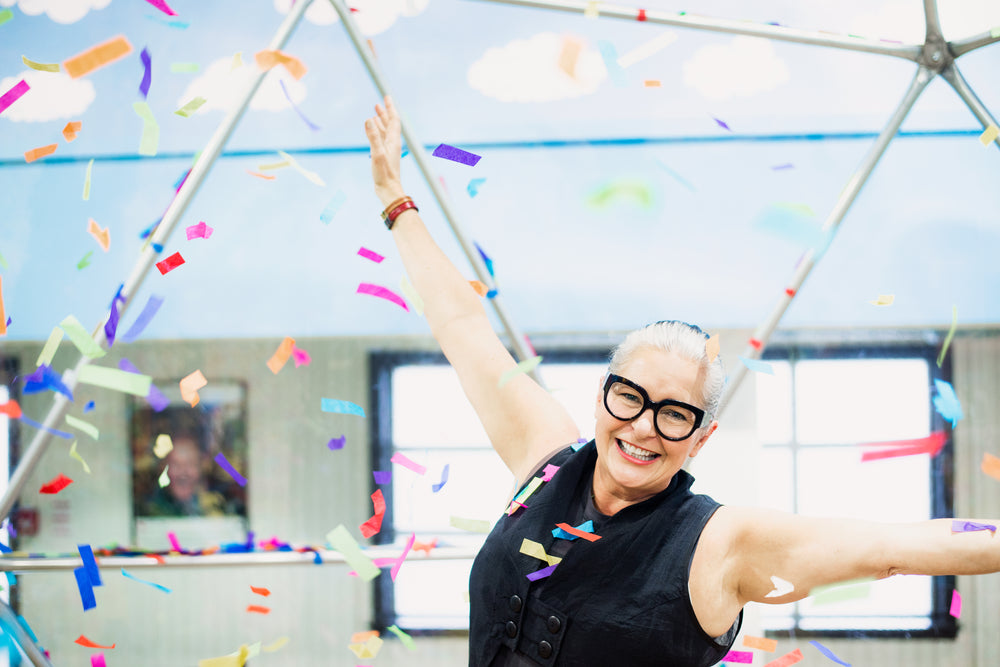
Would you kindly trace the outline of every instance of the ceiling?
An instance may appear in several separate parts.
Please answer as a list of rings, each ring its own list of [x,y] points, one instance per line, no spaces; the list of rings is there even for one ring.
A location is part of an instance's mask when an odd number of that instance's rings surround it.
[[[710,327],[754,327],[770,313],[805,248],[800,230],[818,228],[907,88],[916,66],[901,59],[470,0],[372,0],[353,4],[399,107],[424,145],[452,144],[483,156],[475,168],[433,158],[462,226],[493,260],[499,290],[512,320],[526,332],[617,330],[675,316]],[[0,115],[0,275],[11,340],[41,340],[69,313],[88,326],[100,323],[117,288],[131,272],[142,244],[140,234],[163,215],[178,181],[223,120],[241,76],[253,73],[253,55],[269,44],[291,1],[261,2],[168,0],[173,17],[140,0],[0,1],[12,17],[0,26],[0,95],[24,77],[33,89]],[[164,255],[180,250],[187,264],[165,275],[150,271],[135,296],[126,324],[151,294],[165,300],[145,335],[154,338],[270,337],[425,333],[424,320],[390,302],[355,292],[364,281],[401,292],[402,269],[371,191],[363,126],[378,96],[342,26],[330,20],[317,0],[284,49],[309,69],[299,81],[280,66],[270,74],[166,245]],[[1000,186],[1000,154],[976,140],[982,128],[946,83],[936,79],[919,100],[782,322],[791,327],[949,326],[954,305],[963,325],[1000,322]],[[699,2],[701,14],[904,41],[923,41],[921,1]],[[134,48],[129,55],[80,79],[28,69],[20,59],[59,63],[119,34]],[[961,70],[987,108],[1000,114],[1000,47],[992,44],[959,59]],[[1000,25],[1000,4],[966,0],[939,5],[945,37],[967,36]],[[404,182],[440,242],[470,278],[474,276],[412,160],[405,157]],[[148,103],[160,131],[155,157],[138,155],[143,123],[132,104],[141,100],[142,49],[152,61]],[[608,72],[601,49],[623,56],[657,38],[664,48],[620,72]],[[571,79],[557,65],[568,44],[580,50]],[[187,240],[183,228],[203,221],[215,230],[210,239]],[[281,159],[284,150],[318,180],[292,168],[261,170]],[[55,154],[27,165],[23,152],[55,142]],[[106,253],[87,230],[90,218],[111,233]],[[319,215],[339,191],[345,202],[327,225]],[[207,102],[188,118],[173,113],[197,95]],[[83,123],[77,139],[68,143],[60,132],[70,120]],[[680,13],[685,4],[661,0],[646,8]],[[379,265],[356,254],[362,246],[386,256]],[[896,296],[891,307],[869,304],[883,293]],[[92,158],[90,198],[81,196]],[[482,179],[475,197],[466,189],[471,179]]]

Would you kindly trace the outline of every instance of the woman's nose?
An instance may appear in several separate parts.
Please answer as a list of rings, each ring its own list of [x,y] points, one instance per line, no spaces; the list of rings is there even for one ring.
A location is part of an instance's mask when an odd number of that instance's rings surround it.
[[[644,437],[648,437],[656,435],[655,426],[653,421],[654,414],[652,409],[647,408],[634,419],[632,426],[637,435]]]

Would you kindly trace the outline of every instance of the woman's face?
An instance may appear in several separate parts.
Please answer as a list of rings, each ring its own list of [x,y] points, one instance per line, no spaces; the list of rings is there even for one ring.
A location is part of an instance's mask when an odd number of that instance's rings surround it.
[[[597,395],[595,440],[598,456],[595,472],[595,485],[621,498],[637,501],[647,498],[665,489],[687,458],[695,456],[715,429],[716,423],[698,429],[684,441],[671,441],[660,436],[655,429],[653,411],[648,409],[632,421],[622,421],[609,414],[603,403],[603,381]],[[668,399],[680,401],[703,408],[700,391],[704,380],[697,363],[654,348],[640,348],[617,374],[641,386],[653,403]]]
[[[171,484],[167,487],[172,496],[181,502],[188,502],[200,489],[202,482],[201,478],[202,472],[201,468],[202,458],[198,445],[190,439],[184,438],[178,438],[173,441],[174,447],[166,458],[169,468],[168,476]]]

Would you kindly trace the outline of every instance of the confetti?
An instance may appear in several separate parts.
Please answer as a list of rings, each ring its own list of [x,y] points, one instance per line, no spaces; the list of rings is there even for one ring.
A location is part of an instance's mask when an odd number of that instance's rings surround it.
[[[176,252],[163,260],[156,263],[156,267],[160,272],[162,276],[185,263],[185,261],[180,252]]]
[[[0,114],[1,114],[28,91],[30,90],[30,85],[23,79],[9,89],[0,96]]]
[[[116,644],[109,645],[101,645],[94,642],[83,635],[80,635],[74,642],[85,647],[92,648],[111,649],[115,648]]]
[[[937,358],[937,364],[938,368],[941,368],[948,349],[957,328],[957,306],[953,305],[952,314],[952,321],[951,326],[943,344],[941,351]]]
[[[256,587],[251,585],[250,587],[252,592],[259,595],[266,597],[270,595],[271,593],[269,589],[262,587]]]
[[[83,420],[81,420],[71,415],[66,415],[65,420],[68,425],[81,431],[92,437],[95,441],[99,439],[99,431],[97,427]]]
[[[753,636],[748,635],[743,637],[743,646],[748,648],[757,649],[767,652],[774,652],[777,648],[777,642],[776,640]]]
[[[65,476],[60,473],[50,481],[42,485],[39,492],[45,494],[57,494],[73,482],[73,480]]]
[[[64,395],[72,402],[73,396],[70,390],[62,381],[62,377],[46,364],[41,364],[35,371],[25,377],[24,394],[30,394],[48,390],[55,391]]]
[[[297,80],[301,80],[307,71],[307,67],[297,58],[287,54],[279,50],[270,49],[266,49],[257,52],[255,55],[255,60],[259,68],[265,71],[269,70],[277,65],[283,65],[290,75]]]
[[[776,576],[771,576],[770,579],[775,588],[764,596],[767,598],[781,597],[794,591],[794,585]]]
[[[178,109],[174,111],[174,114],[188,119],[195,111],[205,104],[207,100],[200,96],[196,96],[182,106]]]
[[[290,638],[286,636],[282,636],[270,644],[263,646],[261,650],[265,652],[275,652],[281,648],[290,641]]]
[[[553,564],[534,572],[530,573],[525,576],[531,581],[536,581],[540,579],[545,578],[549,576],[553,573],[557,566],[557,564]]]
[[[375,658],[381,647],[384,642],[379,637],[375,636],[369,638],[365,643],[353,643],[348,645],[348,648],[360,658]]]
[[[172,440],[170,434],[160,434],[156,437],[153,450],[155,457],[162,459],[168,455],[173,448]]]
[[[90,258],[93,254],[93,251],[88,251],[84,256],[76,265],[77,270],[81,270],[86,267],[90,265]]]
[[[313,131],[317,131],[323,129],[311,121],[301,110],[292,98],[288,91],[284,81],[279,78],[279,84],[284,95],[289,104],[304,123]]]
[[[5,8],[0,11],[0,25],[2,25],[9,21],[13,19],[13,12],[9,9]]]
[[[149,4],[158,9],[164,13],[170,16],[177,16],[176,12],[169,7],[164,0],[146,0]]]
[[[486,178],[475,178],[470,180],[467,186],[467,192],[470,197],[476,197],[479,192],[479,188],[486,182]]]
[[[432,492],[436,493],[440,491],[446,483],[448,481],[449,475],[450,464],[445,464],[442,471],[441,477],[441,481],[432,485]]]
[[[543,358],[539,355],[534,357],[520,362],[514,368],[504,372],[501,376],[498,383],[498,387],[502,387],[514,377],[522,373],[527,374],[536,368],[541,362]]]
[[[887,294],[885,295],[879,295],[876,300],[867,301],[872,305],[879,306],[888,306],[894,303],[894,294]]]
[[[330,439],[327,446],[331,450],[338,450],[343,449],[346,443],[346,436],[342,435],[341,437],[335,438]]]
[[[584,14],[585,18],[598,18],[599,14],[599,4],[598,0],[588,0],[587,4],[584,10]]]
[[[176,62],[170,64],[170,72],[179,74],[188,73],[197,73],[200,69],[200,65],[192,62]]]
[[[593,525],[591,521],[587,521],[578,528],[565,523],[560,523],[556,524],[557,528],[561,530],[565,533],[571,536],[569,539],[581,538],[587,541],[593,542],[601,539],[601,536],[593,534]],[[587,528],[583,528],[586,524],[590,524]]]
[[[295,347],[292,352],[294,363],[296,368],[302,365],[309,365],[311,362],[311,356],[305,350]]]
[[[437,146],[431,155],[470,166],[475,166],[482,157],[473,153],[442,143]]]
[[[0,414],[6,415],[12,419],[17,419],[21,417],[22,413],[19,404],[13,400],[9,400],[4,403],[0,403]]]
[[[291,166],[308,180],[321,187],[325,187],[325,183],[319,175],[311,171],[306,169],[297,163],[293,157],[284,151],[279,150],[278,153],[281,157],[289,162]]]
[[[358,251],[357,254],[362,257],[370,260],[376,263],[381,263],[385,259],[383,255],[380,254],[362,246]]]
[[[953,590],[952,598],[949,611],[950,615],[956,618],[960,618],[962,607],[962,601],[961,594],[957,590]]]
[[[480,533],[489,533],[491,529],[491,522],[484,520],[471,519],[454,516],[450,516],[449,522],[452,527],[471,532]]]
[[[415,542],[415,533],[411,533],[401,555],[393,565],[390,571],[391,580],[395,581],[399,570],[413,546]]]
[[[360,531],[365,538],[369,538],[378,533],[381,529],[382,523],[386,510],[386,503],[381,489],[377,489],[371,496],[374,509],[374,516],[364,522],[360,526]]]
[[[133,324],[125,334],[119,338],[121,341],[126,343],[134,341],[144,330],[163,303],[164,299],[155,295],[151,295]]]
[[[254,613],[267,614],[271,612],[270,608],[258,605],[248,605],[246,611],[250,613]]]
[[[82,197],[84,201],[89,201],[91,185],[92,167],[93,169],[94,159],[91,159],[88,164],[85,174],[85,180]]]
[[[414,311],[418,315],[423,315],[423,301],[415,289],[404,274],[400,279],[400,290],[405,298],[407,299],[412,306]]]
[[[96,653],[91,656],[91,667],[107,667],[103,653]]]
[[[713,364],[718,355],[720,350],[720,342],[718,334],[713,334],[710,338],[706,340],[705,348],[709,364]]]
[[[147,99],[149,90],[151,83],[151,57],[147,49],[144,47],[140,54],[140,58],[143,65],[144,71],[139,87],[139,91],[143,98],[143,99]]]
[[[1000,481],[1000,458],[997,457],[987,452],[983,456],[981,467],[982,472]]]
[[[985,146],[988,146],[997,139],[998,135],[1000,135],[1000,127],[991,124],[991,125],[987,127],[979,137],[979,141]]]
[[[195,370],[179,382],[180,392],[183,399],[193,407],[197,405],[200,399],[197,391],[208,384],[206,379],[200,370]]]
[[[247,480],[231,465],[222,452],[219,452],[214,458],[217,464],[225,470],[241,487],[246,486]]]
[[[105,42],[95,46],[63,62],[63,68],[71,78],[76,79],[122,58],[132,52],[132,46],[124,36],[119,35]]]
[[[398,637],[409,650],[416,650],[416,644],[410,636],[395,625],[391,625],[386,628]]]
[[[365,417],[365,412],[363,408],[349,401],[325,398],[321,398],[321,411],[327,412],[356,415],[361,417]]]
[[[544,467],[543,472],[542,481],[545,482],[550,481],[554,475],[559,469],[559,466],[548,464]]]
[[[545,561],[549,565],[556,565],[560,563],[562,558],[547,554],[543,545],[527,538],[523,538],[520,548],[520,553]]]
[[[836,663],[845,667],[851,667],[851,663],[845,662],[838,657],[828,648],[817,641],[813,641],[808,642],[812,645],[826,657]]]
[[[76,139],[78,134],[82,128],[82,122],[78,121],[66,123],[62,131],[63,136],[67,142],[71,142]]]
[[[366,294],[387,300],[398,305],[408,312],[409,308],[404,300],[397,294],[385,287],[369,283],[360,283],[355,293],[362,294]]]
[[[58,144],[52,144],[25,151],[24,156],[26,163],[30,163],[54,153],[58,149]]]
[[[391,471],[373,471],[373,477],[376,484],[381,485],[390,484],[392,480],[391,475],[392,475]]]
[[[774,373],[772,366],[766,362],[754,359],[747,358],[742,356],[738,356],[739,360],[751,371],[773,375]]]
[[[815,588],[808,593],[813,597],[813,606],[829,604],[851,600],[864,599],[870,595],[871,583],[874,579],[870,578],[863,578]]]
[[[622,56],[618,58],[617,63],[623,69],[635,64],[654,55],[674,42],[677,38],[677,34],[673,32],[663,32],[656,37],[638,46]]]
[[[719,127],[720,127],[728,131],[732,131],[728,124],[721,120],[713,117],[713,119]]]
[[[415,462],[399,452],[397,452],[392,455],[390,461],[403,466],[415,472],[419,475],[424,475],[426,472],[426,467]]]
[[[272,175],[267,175],[247,170],[247,173],[260,179],[272,181],[276,179],[276,176]]]
[[[91,365],[81,367],[78,373],[78,382],[110,389],[145,398],[149,393],[152,381],[150,376],[146,375],[127,372],[117,369]]]
[[[997,529],[996,525],[987,524],[983,524],[975,522],[958,520],[953,520],[951,529],[953,533],[958,532],[964,532],[987,531],[994,533]]]
[[[123,568],[121,570],[122,575],[127,578],[137,582],[154,588],[168,594],[172,592],[171,589],[159,584],[139,578],[131,574]]]
[[[865,443],[861,446],[874,447],[882,447],[883,449],[867,451],[862,454],[862,462],[903,456],[917,455],[927,453],[934,457],[940,452],[947,440],[947,436],[942,430],[924,438],[870,443]]]
[[[109,252],[110,240],[110,233],[108,228],[101,229],[99,225],[91,217],[88,224],[88,232],[99,244],[105,252]]]
[[[0,276],[0,335],[3,335],[7,333],[7,328],[5,311],[2,288],[2,276]]]
[[[380,571],[361,550],[357,543],[345,527],[341,524],[327,534],[326,539],[333,549],[339,551],[362,580],[370,581],[379,575]]]
[[[731,650],[721,659],[725,662],[751,664],[753,661],[753,653],[748,651],[733,651]]]
[[[954,427],[964,416],[960,401],[957,397],[951,384],[945,381],[936,378],[934,381],[939,394],[933,398],[933,404],[940,415]]]
[[[169,470],[169,465],[166,465],[160,476],[158,478],[158,486],[161,488],[165,488],[170,484],[170,480],[168,472]]]
[[[148,156],[154,156],[158,153],[159,133],[159,126],[154,117],[152,111],[147,102],[143,101],[138,101],[133,103],[133,109],[143,122],[143,128],[138,151],[139,155]]]
[[[796,648],[796,650],[781,657],[765,665],[765,667],[787,667],[800,661],[803,660],[803,656],[800,650]]]
[[[624,70],[618,64],[618,57],[616,48],[611,42],[604,40],[598,41],[598,47],[605,65],[607,71],[614,84],[618,87],[623,87],[627,86]]]
[[[291,355],[295,342],[293,338],[286,336],[280,344],[278,348],[266,364],[273,374],[277,375],[286,363]]]
[[[326,206],[320,215],[320,220],[325,224],[329,224],[346,201],[346,195],[343,190],[338,189]]]
[[[90,579],[87,573],[83,567],[77,567],[73,571],[76,580],[84,611],[91,609],[96,607],[96,600]]]

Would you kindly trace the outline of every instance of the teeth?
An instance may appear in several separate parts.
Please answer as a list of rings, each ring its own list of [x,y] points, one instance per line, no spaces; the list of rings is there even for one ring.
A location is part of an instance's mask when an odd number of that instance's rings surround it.
[[[618,440],[618,444],[622,449],[626,453],[635,458],[644,461],[650,461],[657,457],[658,455],[636,447],[622,441]]]

